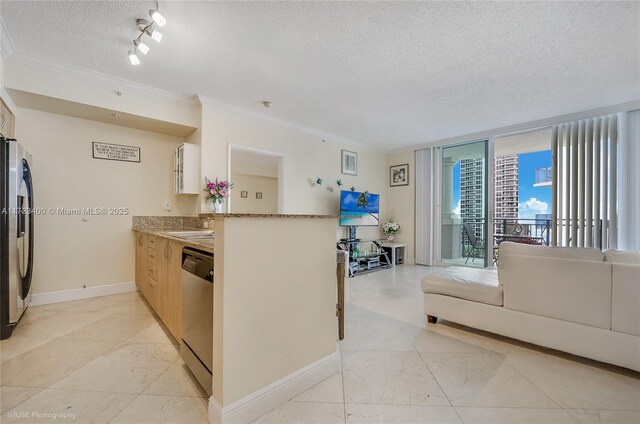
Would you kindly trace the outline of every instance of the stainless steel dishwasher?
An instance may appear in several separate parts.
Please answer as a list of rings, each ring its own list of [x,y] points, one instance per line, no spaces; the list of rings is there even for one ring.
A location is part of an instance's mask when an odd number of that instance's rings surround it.
[[[181,355],[184,361],[208,394],[212,396],[213,325],[213,254],[192,248],[185,247],[182,251],[182,328]]]

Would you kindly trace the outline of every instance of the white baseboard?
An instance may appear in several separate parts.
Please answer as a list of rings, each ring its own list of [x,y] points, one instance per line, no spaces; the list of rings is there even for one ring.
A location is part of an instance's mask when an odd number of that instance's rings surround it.
[[[37,294],[32,295],[30,306],[36,306],[69,301],[97,297],[136,291],[137,288],[134,282],[129,282],[125,283],[122,283],[98,286],[84,288],[45,293]]]
[[[212,395],[209,400],[209,422],[219,424],[246,424],[252,422],[261,416],[274,409],[340,371],[340,361],[339,354],[335,352],[239,400],[225,407],[221,407]]]

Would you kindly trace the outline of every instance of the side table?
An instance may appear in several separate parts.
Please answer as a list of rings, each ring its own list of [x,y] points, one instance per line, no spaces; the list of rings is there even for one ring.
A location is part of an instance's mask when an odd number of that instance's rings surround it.
[[[381,247],[391,252],[391,260],[392,266],[403,264],[405,260],[405,256],[407,247],[407,244],[390,242],[381,243]]]

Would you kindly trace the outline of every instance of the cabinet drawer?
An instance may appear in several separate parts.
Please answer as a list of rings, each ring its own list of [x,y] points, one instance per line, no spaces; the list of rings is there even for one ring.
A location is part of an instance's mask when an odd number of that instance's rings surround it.
[[[148,240],[148,245],[149,249],[156,249],[156,236],[154,235],[149,235]]]
[[[148,260],[150,264],[156,264],[158,263],[157,258],[157,254],[156,250],[149,248],[148,251]]]
[[[158,269],[156,265],[151,263],[149,263],[148,266],[148,275],[153,278],[156,279],[158,278]]]

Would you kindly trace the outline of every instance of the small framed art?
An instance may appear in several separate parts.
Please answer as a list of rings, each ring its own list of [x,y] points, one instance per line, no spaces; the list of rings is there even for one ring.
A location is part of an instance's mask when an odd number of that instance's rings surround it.
[[[390,166],[390,187],[400,186],[404,186],[409,185],[409,164],[404,164],[400,165]]]
[[[357,175],[357,153],[352,151],[342,150],[342,158],[341,162],[342,166],[342,173],[349,175]]]

